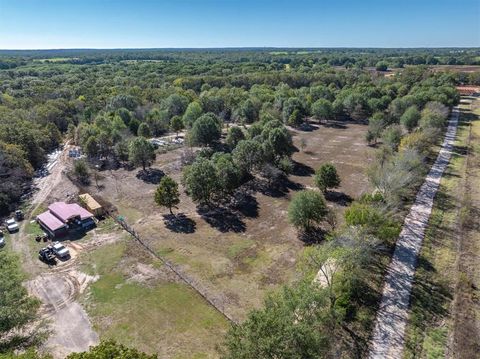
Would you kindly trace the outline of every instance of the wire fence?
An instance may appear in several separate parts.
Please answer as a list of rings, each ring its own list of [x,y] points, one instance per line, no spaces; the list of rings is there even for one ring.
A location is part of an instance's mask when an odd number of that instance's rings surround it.
[[[141,245],[153,256],[164,264],[166,268],[173,272],[180,280],[186,284],[196,292],[211,306],[230,322],[234,324],[238,324],[236,320],[226,311],[225,307],[226,299],[215,296],[203,285],[197,280],[191,277],[187,274],[178,266],[159,254],[149,246],[146,242],[142,240],[139,234],[126,222],[124,218],[109,213],[108,215],[136,240]]]

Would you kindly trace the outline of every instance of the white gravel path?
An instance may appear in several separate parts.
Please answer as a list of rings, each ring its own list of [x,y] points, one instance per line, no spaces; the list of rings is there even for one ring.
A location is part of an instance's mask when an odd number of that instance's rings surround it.
[[[397,241],[393,257],[387,271],[381,304],[378,311],[369,354],[369,359],[397,359],[402,357],[405,330],[408,318],[408,313],[411,290],[415,272],[417,260],[431,212],[434,198],[438,189],[442,175],[448,164],[451,156],[457,128],[459,111],[456,106],[452,112],[443,144],[436,160],[418,193],[415,202],[405,220],[403,228]]]

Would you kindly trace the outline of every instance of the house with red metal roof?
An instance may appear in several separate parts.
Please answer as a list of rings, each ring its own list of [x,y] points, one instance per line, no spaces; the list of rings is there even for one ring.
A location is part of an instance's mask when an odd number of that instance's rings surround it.
[[[37,216],[37,221],[44,230],[52,237],[60,237],[66,235],[70,229],[74,229],[87,230],[95,226],[95,223],[93,219],[94,215],[76,203],[54,202],[49,206],[47,211]]]
[[[37,221],[44,230],[52,237],[59,237],[63,236],[67,234],[68,228],[66,224],[65,224],[50,212],[47,211],[37,216]]]

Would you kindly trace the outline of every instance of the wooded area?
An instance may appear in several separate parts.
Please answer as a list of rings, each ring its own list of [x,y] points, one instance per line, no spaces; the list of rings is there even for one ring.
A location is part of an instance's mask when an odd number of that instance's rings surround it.
[[[276,119],[290,125],[299,126],[311,115],[323,120],[331,118],[365,121],[370,115],[390,109],[397,121],[406,104],[421,107],[428,101],[435,100],[451,106],[454,93],[450,85],[460,82],[479,83],[479,73],[444,73],[431,75],[425,67],[403,67],[410,64],[435,64],[439,63],[476,64],[478,50],[381,50],[323,49],[285,50],[213,49],[208,51],[194,50],[77,50],[0,51],[0,61],[4,70],[0,71],[0,174],[3,180],[0,186],[0,213],[7,213],[27,190],[34,171],[44,165],[45,156],[69,136],[79,143],[90,157],[113,157],[120,161],[128,159],[128,141],[133,135],[158,136],[170,130],[178,131],[183,127],[190,128],[201,114],[208,114],[219,123],[251,123]],[[381,61],[391,66],[405,68],[393,80],[367,68]],[[217,136],[194,139],[194,144],[204,144]],[[371,131],[371,139],[376,141],[378,129]]]
[[[256,177],[264,178],[272,188],[285,181],[298,165],[291,156],[300,149],[293,145],[292,130],[311,130],[312,123],[339,126],[348,123],[360,123],[369,127],[364,142],[377,149],[375,159],[365,167],[373,192],[349,201],[344,216],[345,226],[340,226],[325,201],[331,191],[343,182],[333,164],[326,163],[315,169],[313,187],[294,193],[288,208],[288,220],[308,246],[299,264],[301,279],[268,296],[263,308],[252,311],[245,322],[230,329],[222,348],[224,358],[310,358],[327,357],[334,352],[350,357],[364,353],[378,294],[373,293],[372,283],[383,278],[382,263],[391,251],[399,232],[403,213],[434,157],[435,146],[442,137],[450,110],[460,99],[456,84],[480,84],[480,72],[434,71],[433,65],[479,65],[480,51],[475,49],[212,49],[208,50],[76,50],[0,51],[0,215],[9,213],[29,190],[35,172],[44,166],[47,154],[68,140],[82,148],[87,158],[75,162],[74,173],[80,182],[89,185],[91,170],[103,162],[126,168],[140,167],[145,175],[158,153],[149,139],[170,133],[178,137],[179,131],[192,152],[182,160],[181,186],[200,209],[231,202],[243,186]],[[170,176],[164,176],[155,192],[155,203],[168,209],[172,217],[180,200],[179,185]],[[16,259],[4,256],[19,283]],[[323,285],[318,285],[318,268],[332,268],[324,272]],[[29,301],[28,314],[33,318],[36,304]],[[4,297],[5,306],[15,308],[13,300]],[[71,358],[89,358],[88,354],[78,354]],[[100,349],[114,344],[106,343]]]

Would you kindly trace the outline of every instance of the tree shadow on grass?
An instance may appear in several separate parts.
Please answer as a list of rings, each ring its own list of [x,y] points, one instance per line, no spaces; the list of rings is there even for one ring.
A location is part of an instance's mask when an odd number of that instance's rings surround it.
[[[286,196],[290,191],[298,191],[304,189],[303,185],[292,181],[286,177],[279,179],[275,180],[257,179],[254,181],[252,181],[250,188],[255,191],[263,194],[270,197],[278,198]]]
[[[259,205],[257,200],[254,196],[247,192],[243,191],[237,191],[234,197],[232,209],[233,209],[241,213],[243,216],[251,218],[257,218],[259,214]]]
[[[349,128],[348,127],[347,125],[341,122],[333,122],[330,121],[322,123],[322,126],[328,128],[345,129]]]
[[[169,214],[163,215],[164,221],[166,228],[173,232],[177,233],[181,233],[190,234],[196,232],[196,222],[192,219],[188,218],[184,213],[180,213],[176,214]]]
[[[353,199],[353,198],[349,196],[349,195],[342,192],[334,191],[327,191],[325,194],[325,200],[333,202],[341,206],[347,206],[352,203]]]
[[[305,230],[299,232],[298,237],[305,245],[312,245],[321,243],[325,238],[325,237],[328,233],[329,232],[319,227],[315,227]]]
[[[143,169],[138,172],[136,176],[139,179],[147,183],[154,184],[159,184],[163,176],[165,176],[165,174],[162,170],[153,168],[149,168],[145,170],[143,170]]]
[[[246,225],[239,214],[227,207],[223,206],[213,207],[206,205],[197,205],[197,211],[202,218],[210,225],[218,230],[223,233],[232,232],[238,233],[246,231]]]
[[[307,165],[300,162],[294,161],[292,159],[293,165],[293,169],[292,174],[296,176],[304,177],[308,177],[314,174],[315,172],[313,168]]]
[[[418,265],[411,297],[412,315],[412,319],[417,327],[424,328],[433,322],[440,320],[448,315],[448,306],[445,305],[453,298],[450,288],[440,280],[436,278],[438,275],[436,270],[433,266],[431,262],[427,260],[423,255],[418,258]]]

